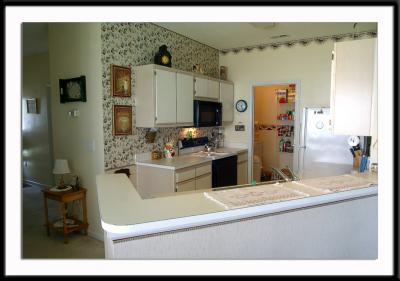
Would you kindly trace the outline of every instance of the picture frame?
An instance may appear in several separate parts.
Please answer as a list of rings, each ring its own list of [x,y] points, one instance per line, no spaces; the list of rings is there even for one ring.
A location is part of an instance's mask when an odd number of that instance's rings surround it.
[[[124,97],[131,97],[131,70],[129,67],[125,67],[116,65],[111,65],[111,95],[113,96]]]
[[[132,106],[128,105],[113,105],[113,135],[117,136],[124,135],[132,135]]]
[[[26,100],[27,106],[27,113],[30,114],[38,114],[38,99],[36,98],[30,98]]]
[[[85,76],[79,76],[81,77],[77,77],[68,79],[59,79],[60,95],[60,102],[62,103],[75,102],[85,102],[87,101],[86,96],[86,80]]]

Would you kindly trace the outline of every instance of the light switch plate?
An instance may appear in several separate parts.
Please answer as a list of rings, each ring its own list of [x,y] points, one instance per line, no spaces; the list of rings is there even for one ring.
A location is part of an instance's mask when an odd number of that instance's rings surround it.
[[[245,125],[235,125],[235,131],[245,131]]]

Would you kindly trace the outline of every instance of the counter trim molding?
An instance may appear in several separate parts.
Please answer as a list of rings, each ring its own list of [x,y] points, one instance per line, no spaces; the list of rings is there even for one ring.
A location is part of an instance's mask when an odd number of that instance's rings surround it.
[[[101,221],[103,229],[109,233],[111,240],[120,239],[176,230],[207,225],[229,221],[248,218],[263,215],[274,214],[285,211],[315,206],[351,199],[374,195],[378,193],[378,186],[372,186],[367,188],[363,188],[346,191],[314,196],[268,204],[229,210],[222,210],[209,213],[155,221],[135,224],[117,225],[105,222],[102,217]]]
[[[123,243],[129,241],[144,239],[152,237],[163,236],[178,233],[196,230],[212,227],[230,224],[251,220],[255,220],[260,219],[271,216],[283,214],[301,210],[316,208],[324,206],[336,204],[375,196],[375,194],[368,195],[362,196],[346,199],[325,203],[318,204],[310,206],[302,207],[286,210],[265,214],[246,217],[227,221],[223,221],[215,223],[201,225],[197,226],[189,227],[167,231],[158,232],[135,236],[123,238],[112,239],[113,244]]]

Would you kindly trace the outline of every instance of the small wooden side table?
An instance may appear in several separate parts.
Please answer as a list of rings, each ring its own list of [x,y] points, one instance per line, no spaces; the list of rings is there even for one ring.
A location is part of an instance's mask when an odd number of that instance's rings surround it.
[[[81,187],[76,191],[71,190],[65,191],[60,191],[42,190],[44,197],[45,219],[45,224],[47,231],[47,235],[50,236],[50,228],[56,229],[64,234],[64,243],[67,244],[68,242],[68,233],[79,230],[83,229],[86,236],[87,232],[88,225],[87,218],[86,195],[87,190]],[[62,215],[62,224],[56,225],[55,223],[61,220],[57,220],[53,222],[49,222],[48,213],[48,206],[47,201],[48,199],[53,200],[60,202],[60,208]],[[68,211],[67,207],[69,202],[77,201],[75,200],[81,200],[82,204],[82,221],[73,216],[70,217],[67,215]]]

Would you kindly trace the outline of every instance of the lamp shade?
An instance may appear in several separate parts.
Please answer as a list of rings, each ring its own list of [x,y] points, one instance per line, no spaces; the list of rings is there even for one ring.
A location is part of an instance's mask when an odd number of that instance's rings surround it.
[[[53,174],[65,174],[70,173],[70,170],[68,165],[68,161],[65,159],[56,159],[54,168],[53,170]]]

